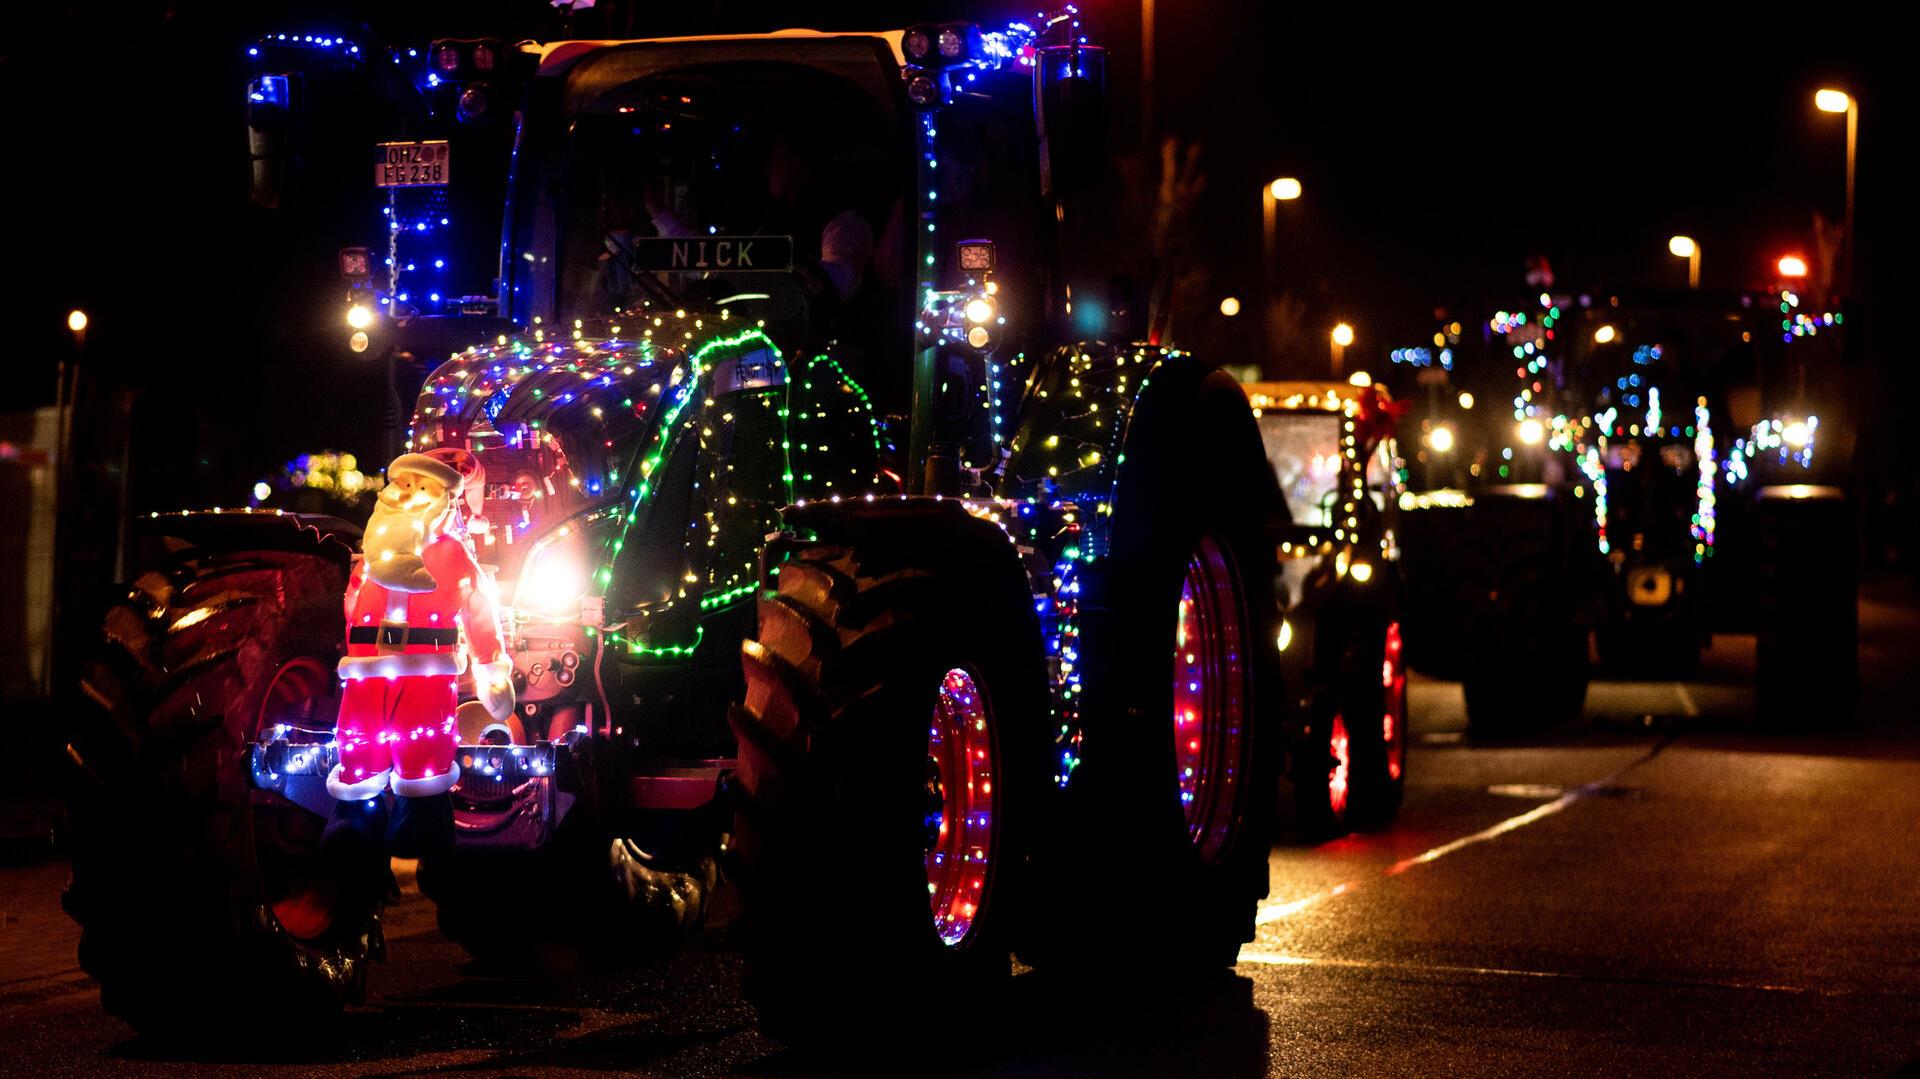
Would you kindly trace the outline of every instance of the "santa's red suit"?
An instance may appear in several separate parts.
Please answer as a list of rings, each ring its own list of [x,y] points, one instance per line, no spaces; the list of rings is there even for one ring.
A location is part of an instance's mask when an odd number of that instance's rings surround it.
[[[463,491],[479,483],[477,460],[463,450],[439,450],[400,456],[389,468],[389,486],[367,532],[367,555],[354,568],[346,595],[347,653],[337,666],[344,687],[336,732],[338,763],[326,781],[330,793],[338,800],[368,799],[387,789],[403,797],[425,797],[445,792],[457,782],[457,678],[471,670],[477,698],[502,722],[512,713],[511,665],[503,649],[492,581],[476,562],[456,508]],[[404,532],[397,545],[385,533]]]

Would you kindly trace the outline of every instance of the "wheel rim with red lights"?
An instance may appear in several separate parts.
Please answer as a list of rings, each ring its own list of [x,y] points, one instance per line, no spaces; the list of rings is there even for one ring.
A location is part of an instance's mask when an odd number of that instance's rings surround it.
[[[1327,805],[1334,821],[1344,820],[1348,807],[1351,777],[1351,747],[1348,730],[1342,713],[1334,712],[1328,727]]]
[[[943,674],[930,725],[927,752],[927,801],[925,866],[930,910],[936,935],[948,948],[965,944],[978,924],[993,866],[994,836],[998,795],[994,784],[996,758],[991,711],[972,671],[955,667]]]
[[[318,851],[324,820],[273,791],[250,790],[250,805],[256,853],[267,904],[282,928],[298,940],[309,941],[323,936],[333,925],[339,913],[339,883],[319,864]],[[312,745],[317,750],[331,740],[337,715],[337,678],[323,663],[311,657],[298,657],[282,665],[268,684],[257,714],[252,742],[258,743],[277,730],[293,746]]]
[[[1406,729],[1407,674],[1402,660],[1403,648],[1399,622],[1392,622],[1386,627],[1382,668],[1383,707],[1382,712],[1382,734],[1388,780],[1397,782],[1403,777],[1408,733]]]
[[[1239,818],[1247,735],[1247,704],[1245,640],[1237,580],[1225,551],[1212,538],[1203,538],[1188,558],[1178,604],[1173,663],[1173,732],[1179,800],[1191,841],[1204,861],[1216,861],[1231,844]]]

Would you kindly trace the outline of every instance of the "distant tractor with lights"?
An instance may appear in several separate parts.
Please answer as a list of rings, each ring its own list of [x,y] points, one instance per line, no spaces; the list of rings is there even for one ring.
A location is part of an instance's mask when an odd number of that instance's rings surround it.
[[[1278,640],[1285,685],[1294,695],[1289,760],[1295,820],[1302,833],[1314,839],[1343,833],[1352,825],[1381,825],[1394,819],[1404,794],[1408,739],[1407,679],[1399,611],[1399,550],[1395,533],[1400,488],[1394,433],[1401,406],[1363,375],[1355,383],[1263,382],[1246,384],[1269,464],[1274,471],[1289,513],[1277,545],[1278,572],[1274,586],[1282,617]]]
[[[658,951],[701,925],[721,854],[741,890],[749,992],[769,1030],[810,1041],[882,1021],[909,1030],[1006,979],[1012,952],[1041,967],[1096,963],[1124,936],[1130,965],[1213,970],[1233,963],[1266,887],[1269,832],[1290,702],[1280,667],[1286,628],[1268,590],[1289,525],[1245,393],[1226,375],[1141,337],[1147,313],[1121,293],[1106,185],[1104,58],[1067,14],[995,30],[955,22],[896,31],[526,44],[454,40],[368,59],[409,72],[436,126],[385,133],[376,166],[389,257],[350,258],[349,329],[411,349],[450,340],[461,348],[420,385],[408,435],[411,453],[470,455],[477,467],[461,540],[498,589],[510,696],[473,665],[459,678],[459,731],[449,847],[420,846],[419,879],[447,933],[478,955],[514,961]],[[82,957],[110,1009],[148,1030],[201,1028],[261,998],[317,1016],[361,993],[389,886],[376,844],[327,842],[328,782],[346,749],[337,709],[343,589],[375,546],[351,524],[310,516],[212,512],[150,521],[147,569],[110,615],[73,747],[84,774],[69,908],[85,927]],[[499,258],[489,296],[434,289],[414,237],[479,236],[498,220]],[[289,103],[253,130],[298,123],[296,77],[255,92]],[[505,196],[484,223],[454,176]],[[372,648],[411,648],[411,624],[375,627]],[[513,114],[511,142],[459,134]],[[1106,874],[1130,867],[1132,901],[1111,903]],[[1382,804],[1397,791],[1389,758],[1372,759]],[[117,837],[138,816],[154,840],[132,850]],[[1374,564],[1369,523],[1344,568]],[[256,176],[272,180],[272,138],[261,135]],[[364,47],[325,38],[328,66]]]
[[[1789,289],[1770,294],[1647,293],[1598,296],[1542,292],[1535,303],[1496,312],[1455,355],[1444,391],[1430,394],[1404,506],[1413,662],[1464,678],[1471,721],[1480,730],[1529,730],[1578,712],[1590,629],[1605,668],[1629,676],[1673,677],[1691,672],[1715,629],[1759,632],[1762,712],[1805,697],[1774,681],[1815,671],[1843,699],[1853,682],[1852,523],[1842,487],[1851,450],[1819,419],[1845,409],[1847,374],[1836,344],[1845,315],[1796,313],[1801,299]],[[1779,619],[1763,612],[1789,607],[1806,615]],[[1817,563],[1820,583],[1798,576]]]

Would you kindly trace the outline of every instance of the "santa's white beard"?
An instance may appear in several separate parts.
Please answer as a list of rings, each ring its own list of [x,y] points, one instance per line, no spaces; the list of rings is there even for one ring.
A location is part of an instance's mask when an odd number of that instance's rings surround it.
[[[445,511],[446,503],[442,500],[421,513],[409,513],[381,500],[376,503],[364,535],[363,544],[368,577],[390,591],[406,593],[431,593],[437,585],[417,551],[434,532],[434,525]]]

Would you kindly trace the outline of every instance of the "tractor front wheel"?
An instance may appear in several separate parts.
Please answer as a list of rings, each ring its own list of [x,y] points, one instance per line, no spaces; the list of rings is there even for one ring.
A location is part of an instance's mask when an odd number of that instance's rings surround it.
[[[785,540],[771,589],[760,597],[758,637],[742,644],[748,695],[732,715],[739,745],[735,850],[743,904],[739,937],[749,965],[745,988],[768,1032],[789,1041],[816,1043],[854,1030],[910,1032],[978,999],[1010,974],[1010,908],[1019,889],[1044,768],[1045,677],[1036,621],[1024,594],[945,552],[964,543],[880,541],[846,545]]]
[[[70,751],[80,770],[72,807],[72,874],[63,905],[81,925],[80,963],[101,985],[103,1006],[151,1037],[233,1036],[263,1001],[273,1001],[277,1015],[322,1020],[364,993],[367,962],[379,946],[379,912],[390,884],[384,856],[369,845],[320,847],[325,818],[254,782],[251,746],[264,735],[286,741],[290,758],[323,752],[334,728],[338,684],[333,669],[344,628],[340,599],[346,584],[344,567],[327,557],[282,551],[217,552],[186,546],[139,580],[105,618],[102,646],[86,670]],[[281,781],[319,783],[318,777],[288,775]],[[257,1030],[281,1028],[279,1018]]]

